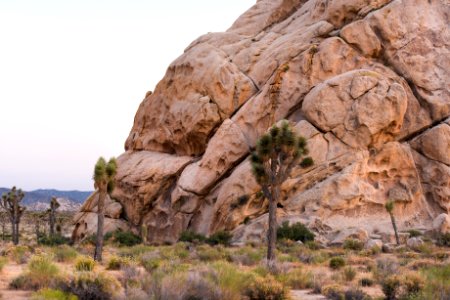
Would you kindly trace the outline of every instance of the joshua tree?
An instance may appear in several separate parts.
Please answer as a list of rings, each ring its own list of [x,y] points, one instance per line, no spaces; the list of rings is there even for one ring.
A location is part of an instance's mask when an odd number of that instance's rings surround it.
[[[1,207],[8,213],[11,223],[12,227],[12,239],[14,244],[17,245],[19,242],[19,226],[20,220],[24,211],[25,211],[25,207],[21,206],[20,203],[25,195],[20,188],[18,191],[15,186],[11,190],[11,191],[2,195],[2,200],[0,203]]]
[[[0,210],[0,222],[2,229],[2,240],[5,241],[6,226],[7,220],[6,212]]]
[[[308,167],[312,165],[313,161],[311,157],[305,157],[308,153],[306,139],[300,136],[296,136],[289,125],[288,121],[284,120],[279,128],[276,124],[271,128],[269,133],[265,134],[258,140],[256,150],[251,156],[253,173],[262,190],[264,197],[269,200],[269,227],[267,236],[268,240],[267,261],[270,270],[275,266],[275,251],[277,223],[276,210],[280,195],[280,186],[288,177],[292,169],[296,166],[300,164],[301,167]]]
[[[55,231],[56,215],[56,211],[59,207],[60,205],[57,200],[56,197],[52,197],[51,201],[50,202],[50,208],[48,209],[49,215],[50,234],[50,236],[54,237]]]
[[[98,210],[97,208],[98,220],[96,242],[94,257],[95,261],[102,261],[103,234],[104,216],[104,211],[105,199],[107,195],[111,193],[114,188],[114,182],[113,180],[117,170],[117,164],[115,158],[111,158],[107,164],[103,157],[100,157],[97,162],[95,166],[93,178],[94,180],[94,186],[98,192]]]
[[[39,239],[41,236],[42,235],[40,230],[42,221],[45,221],[45,213],[39,212],[34,212],[31,216],[33,223],[34,221],[35,229],[35,233],[37,242],[39,243]]]
[[[400,243],[397,229],[395,217],[393,213],[395,201],[389,200],[390,201],[386,202],[385,207],[386,211],[389,213],[394,231],[397,245],[400,245]]]

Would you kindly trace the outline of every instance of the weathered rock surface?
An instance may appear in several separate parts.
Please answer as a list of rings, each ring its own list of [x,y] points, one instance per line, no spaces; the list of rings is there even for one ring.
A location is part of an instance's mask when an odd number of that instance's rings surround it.
[[[416,227],[432,229],[436,216],[450,211],[450,56],[449,3],[444,0],[332,0],[260,0],[223,33],[209,33],[197,39],[171,65],[153,93],[148,93],[140,106],[126,144],[126,152],[118,158],[117,187],[112,196],[125,209],[119,215],[136,232],[143,225],[148,227],[148,240],[155,243],[174,242],[182,231],[188,229],[207,234],[220,230],[233,230],[235,242],[251,239],[262,241],[267,227],[267,206],[252,175],[248,155],[258,139],[273,123],[285,118],[291,122],[297,132],[306,137],[315,165],[307,169],[296,168],[282,187],[282,198],[278,212],[281,221],[302,222],[331,242],[351,236],[351,232],[365,232],[364,241],[373,233],[391,239],[392,228],[383,204],[390,198],[399,202],[394,211],[401,230]],[[76,220],[86,225],[93,207]],[[81,235],[77,228],[74,235]]]

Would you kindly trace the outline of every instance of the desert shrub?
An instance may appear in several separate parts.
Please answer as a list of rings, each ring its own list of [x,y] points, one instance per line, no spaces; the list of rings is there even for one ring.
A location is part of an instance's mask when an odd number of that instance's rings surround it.
[[[225,250],[219,247],[212,247],[208,245],[202,245],[197,247],[196,252],[196,253],[198,257],[201,261],[210,261],[225,260],[229,258],[228,253],[224,251]]]
[[[186,242],[204,242],[206,239],[205,235],[199,234],[191,230],[186,230],[188,231],[183,231],[180,236],[179,241]]]
[[[231,299],[241,299],[242,295],[241,295],[246,286],[248,286],[255,276],[258,276],[254,273],[240,270],[234,265],[228,262],[224,261],[216,261],[209,265],[213,271],[212,275],[215,277],[215,282],[221,287],[226,298]]]
[[[60,290],[50,289],[43,289],[39,291],[34,293],[32,297],[32,300],[75,300],[79,299],[74,295],[69,293],[66,293]]]
[[[244,291],[244,295],[250,300],[263,300],[267,299],[274,300],[281,300],[288,299],[288,295],[287,290],[280,282],[276,281],[274,277],[269,275],[265,277],[255,277],[253,281],[246,287]]]
[[[361,251],[364,247],[364,243],[356,239],[346,239],[343,244],[343,248],[349,250]]]
[[[128,266],[132,263],[131,262],[130,258],[126,257],[124,257],[112,256],[108,261],[106,269],[109,270],[119,270],[123,267]]]
[[[342,273],[345,281],[352,281],[356,276],[356,270],[350,266],[344,268]]]
[[[18,264],[22,264],[26,263],[31,253],[30,252],[29,248],[26,246],[15,246],[11,251],[10,253],[12,260]]]
[[[401,285],[402,283],[402,298],[410,299],[417,296],[420,293],[424,286],[424,281],[420,274],[410,272],[412,273],[407,273],[402,280]]]
[[[79,256],[75,262],[74,266],[76,271],[93,271],[95,264],[95,262],[91,257],[87,256]]]
[[[436,252],[434,255],[434,258],[438,260],[444,261],[450,257],[450,253],[449,252],[441,251],[440,252]]]
[[[50,246],[54,246],[66,244],[70,243],[70,239],[62,236],[60,235],[56,235],[52,236],[43,236],[39,238],[38,243],[42,245]]]
[[[140,260],[140,264],[144,267],[146,271],[150,272],[150,273],[157,269],[161,264],[161,258],[158,251],[154,251],[152,252],[145,253],[141,256]]]
[[[279,281],[283,283],[284,285],[289,287],[292,289],[304,289],[311,288],[313,285],[313,277],[311,273],[300,268],[297,268],[283,274],[281,274],[277,277]]]
[[[124,257],[129,257],[138,259],[139,257],[145,253],[151,252],[155,250],[155,248],[154,247],[141,244],[130,247],[125,247],[119,250],[119,256]]]
[[[374,285],[374,281],[370,278],[364,277],[365,278],[361,278],[360,283],[361,286],[364,287],[369,287]]]
[[[305,242],[305,246],[312,250],[318,250],[322,248],[319,243],[315,242],[317,241],[310,240]]]
[[[337,256],[339,257],[334,257],[330,259],[329,266],[332,269],[339,269],[345,266],[345,262],[344,258]]]
[[[61,245],[51,250],[53,250],[54,258],[59,262],[66,262],[74,260],[78,255],[78,252],[73,248],[67,245]]]
[[[344,296],[344,300],[370,300],[371,298],[371,297],[364,293],[362,290],[358,289],[353,289],[353,288],[346,291],[345,290]]]
[[[207,238],[206,242],[211,245],[219,245],[219,244],[227,246],[230,244],[232,236],[229,232],[225,231],[219,231],[209,236],[211,237]]]
[[[414,229],[410,229],[412,230],[408,230],[409,236],[410,238],[415,237],[423,236],[421,235],[423,234],[419,231]]]
[[[192,271],[187,273],[175,273],[165,277],[161,283],[161,299],[206,299],[217,300],[224,299],[220,287],[206,278],[198,271]]]
[[[125,246],[129,247],[137,245],[143,242],[140,236],[136,235],[131,232],[120,231],[116,231],[113,236],[114,236],[114,241],[118,243],[121,246]]]
[[[256,249],[246,246],[248,247],[243,247],[238,249],[235,253],[231,254],[231,260],[235,263],[247,266],[252,266],[257,264],[263,259],[264,255],[264,253],[258,249]]]
[[[315,236],[314,235],[306,226],[299,222],[291,225],[288,224],[290,223],[286,221],[282,223],[282,224],[277,230],[277,238],[281,240],[282,239],[289,239],[295,241],[303,241],[301,242],[313,241]]]
[[[450,299],[450,264],[440,267],[432,267],[424,269],[421,272],[425,279],[426,279],[422,290],[419,299],[422,300],[430,299],[445,300]]]
[[[10,283],[10,287],[16,289],[33,290],[37,290],[43,288],[55,287],[63,280],[61,276],[58,267],[52,262],[52,258],[48,256],[42,255],[36,255],[30,258],[27,268],[27,270],[16,278]]]
[[[120,287],[120,283],[113,277],[109,276],[102,272],[98,273],[94,272],[78,272],[71,281],[67,284],[63,286],[63,290],[67,292],[71,293],[77,296],[81,300],[95,299],[102,300],[107,300],[112,298],[112,297]]]
[[[400,290],[401,282],[400,277],[396,275],[391,275],[384,279],[381,283],[382,290],[385,296],[386,296],[386,300],[396,300]]]
[[[395,259],[391,258],[385,258],[383,259],[377,259],[376,263],[376,267],[374,270],[374,274],[377,279],[381,280],[386,277],[392,275],[398,274],[399,264]]]
[[[446,233],[444,234],[440,234],[437,239],[437,244],[440,246],[450,247],[450,233]]]
[[[0,257],[0,273],[4,267],[7,263],[8,261],[6,257]]]
[[[321,292],[324,295],[329,299],[338,300],[344,299],[344,288],[341,286],[337,284],[332,284],[330,285],[326,285],[322,287]]]

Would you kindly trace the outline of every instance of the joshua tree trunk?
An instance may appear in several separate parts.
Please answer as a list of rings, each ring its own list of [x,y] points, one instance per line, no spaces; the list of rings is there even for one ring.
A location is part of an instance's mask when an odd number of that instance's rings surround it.
[[[277,235],[276,231],[277,227],[277,217],[276,213],[277,207],[277,201],[273,198],[269,200],[269,222],[268,237],[267,235],[268,240],[267,261],[269,268],[273,268],[275,264],[275,259],[276,239]]]
[[[55,211],[51,210],[49,218],[50,232],[50,236],[54,236],[55,230],[54,231],[55,223],[55,217],[54,212]]]
[[[5,229],[5,224],[3,221],[2,226],[2,240],[5,241],[5,233],[6,227]]]
[[[104,217],[104,204],[106,196],[106,192],[101,188],[99,189],[98,208],[98,213],[97,211],[98,217],[97,231],[96,242],[96,246],[94,256],[94,260],[101,262],[102,260],[103,237]]]
[[[400,244],[397,228],[395,218],[392,212],[389,212],[394,231],[397,245],[401,245]]]

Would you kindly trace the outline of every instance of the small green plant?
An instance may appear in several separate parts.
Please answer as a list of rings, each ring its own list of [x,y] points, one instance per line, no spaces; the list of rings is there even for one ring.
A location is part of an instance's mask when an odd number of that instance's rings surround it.
[[[93,271],[93,270],[95,266],[95,262],[91,257],[87,256],[80,256],[76,261],[74,266],[77,271]]]
[[[52,246],[61,245],[70,243],[70,239],[62,236],[60,235],[55,235],[51,236],[41,236],[38,241],[40,245]]]
[[[288,296],[286,288],[272,276],[269,275],[265,277],[256,277],[247,287],[244,292],[245,296],[247,296],[249,300],[266,300],[264,299],[281,300],[288,299]]]
[[[345,266],[346,263],[345,262],[344,258],[337,256],[339,257],[334,257],[330,259],[329,266],[332,269],[339,269]]]
[[[199,234],[191,230],[186,230],[188,231],[183,231],[180,236],[179,241],[184,242],[192,242],[190,243],[197,242],[204,242],[206,239],[205,235]]]
[[[10,287],[17,289],[32,290],[37,290],[42,288],[55,287],[62,281],[58,267],[52,262],[52,258],[48,256],[42,255],[34,255],[30,260],[27,267],[27,271],[16,278],[10,283]]]
[[[66,293],[60,290],[50,289],[43,289],[39,291],[34,293],[31,299],[34,300],[75,300],[79,299],[74,295],[69,293]]]
[[[94,272],[79,272],[68,285],[64,287],[64,290],[69,292],[75,295],[80,299],[111,299],[117,292],[120,288],[120,283],[114,278],[102,272],[98,273]]]
[[[437,242],[439,246],[450,247],[450,233],[446,233],[444,234],[440,234],[437,239]]]
[[[361,286],[364,287],[369,287],[374,285],[374,281],[370,278],[364,277],[365,278],[361,278],[360,283]]]
[[[213,245],[219,245],[219,244],[227,246],[230,244],[232,236],[229,232],[223,231],[219,231],[213,234],[206,240],[208,244]]]
[[[12,249],[11,254],[11,256],[13,261],[19,264],[23,264],[27,262],[27,260],[30,255],[30,249],[26,246],[16,246]]]
[[[131,265],[131,261],[129,258],[125,257],[112,256],[108,262],[107,266],[107,270],[119,270],[123,267]]]
[[[116,231],[114,234],[114,240],[121,246],[125,246],[129,247],[137,245],[142,243],[142,241],[141,237],[130,232],[120,231]]]
[[[342,270],[344,280],[350,282],[348,281],[353,281],[353,280],[356,276],[356,270],[350,266],[346,267]]]
[[[296,269],[290,271],[284,274],[282,274],[278,275],[278,280],[284,284],[284,285],[288,286],[292,289],[307,289],[312,287],[313,285],[313,277],[311,273],[300,268],[296,268]]]
[[[401,282],[400,277],[396,275],[392,275],[382,280],[381,284],[383,293],[386,297],[386,300],[396,300],[399,293]]]
[[[67,262],[72,261],[78,256],[78,252],[73,248],[67,245],[61,245],[53,249],[53,253],[55,257],[55,259],[59,262]]]
[[[287,239],[295,241],[300,241],[304,242],[313,241],[315,236],[314,235],[306,226],[299,222],[291,225],[288,224],[290,223],[286,221],[282,223],[282,224],[277,230],[277,238],[280,239]]]
[[[410,238],[422,236],[422,233],[420,231],[413,229],[409,230],[408,229],[409,236]]]
[[[349,250],[360,251],[364,248],[364,244],[360,241],[356,239],[347,239],[344,241],[343,248]]]

